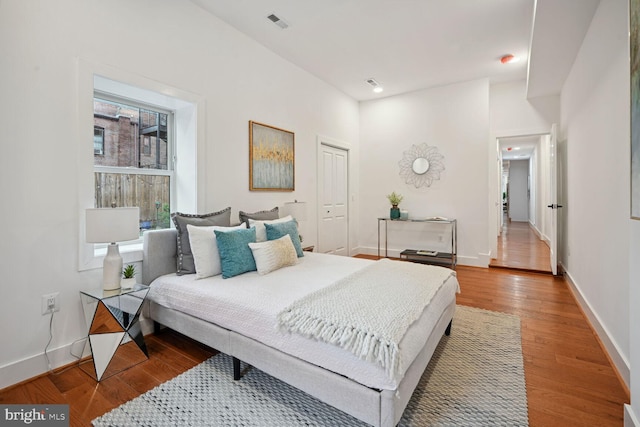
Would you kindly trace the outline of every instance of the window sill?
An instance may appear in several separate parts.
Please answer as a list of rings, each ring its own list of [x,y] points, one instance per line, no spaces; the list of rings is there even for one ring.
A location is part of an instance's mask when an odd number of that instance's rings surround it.
[[[118,245],[119,252],[123,259],[123,262],[133,262],[142,261],[143,247],[142,241],[138,243],[123,245]],[[99,248],[94,249],[94,258],[102,258],[106,255],[107,251],[107,247],[106,246]]]
[[[86,254],[86,258],[79,268],[79,271],[84,271],[88,270],[99,269],[103,267],[103,260],[107,250],[106,246],[95,248],[92,245],[86,244],[91,250]],[[136,242],[136,243],[124,245],[119,245],[119,250],[120,254],[123,259],[123,265],[130,264],[143,261],[143,246],[142,242]]]

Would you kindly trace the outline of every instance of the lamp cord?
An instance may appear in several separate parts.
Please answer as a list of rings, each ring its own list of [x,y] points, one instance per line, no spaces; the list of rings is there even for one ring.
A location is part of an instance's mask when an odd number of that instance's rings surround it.
[[[50,346],[53,336],[53,331],[52,327],[54,315],[55,311],[52,311],[49,323],[49,339],[46,345],[44,350],[44,354],[46,359],[49,373],[55,375],[59,375],[76,366],[76,363],[74,363],[68,367],[62,370],[57,372],[53,371],[50,360],[48,354],[48,347]],[[82,355],[75,355],[72,350],[73,346],[78,342],[82,340],[86,340],[86,337],[82,337],[72,342],[71,346],[70,353],[76,360],[75,362],[78,362],[78,366]]]
[[[49,325],[49,339],[45,347],[44,352],[45,357],[47,362],[49,372],[53,372],[52,371],[50,360],[47,353],[49,345],[50,345],[53,337],[52,325],[55,311],[52,310],[51,313]]]

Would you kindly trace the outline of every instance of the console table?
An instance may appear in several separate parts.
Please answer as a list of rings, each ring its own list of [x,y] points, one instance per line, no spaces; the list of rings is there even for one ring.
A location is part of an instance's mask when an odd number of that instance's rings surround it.
[[[388,237],[388,222],[399,223],[422,223],[433,224],[437,226],[443,226],[447,228],[450,235],[449,240],[450,246],[449,252],[438,251],[427,249],[405,249],[400,253],[400,257],[410,261],[428,264],[442,265],[455,269],[457,264],[457,219],[400,219],[378,218],[378,257],[381,257],[381,231],[384,231],[384,258],[388,257],[387,237]]]

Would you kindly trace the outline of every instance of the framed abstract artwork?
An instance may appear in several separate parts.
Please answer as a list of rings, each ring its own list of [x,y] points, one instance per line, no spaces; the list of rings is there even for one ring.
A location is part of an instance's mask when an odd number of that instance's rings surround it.
[[[249,191],[295,191],[295,166],[294,133],[286,130],[249,120]]]
[[[631,140],[630,155],[631,163],[630,168],[631,181],[630,185],[631,191],[630,215],[632,219],[636,219],[640,220],[640,59],[639,55],[640,43],[640,0],[630,0],[629,6],[630,28],[630,70],[631,92],[630,97],[631,103],[630,108]]]

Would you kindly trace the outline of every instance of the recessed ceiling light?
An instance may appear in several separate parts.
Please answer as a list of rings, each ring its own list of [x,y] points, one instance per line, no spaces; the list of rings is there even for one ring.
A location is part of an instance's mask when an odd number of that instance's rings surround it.
[[[511,54],[506,54],[508,55],[505,55],[500,58],[500,62],[503,64],[509,64],[518,62],[520,59],[520,58]]]

